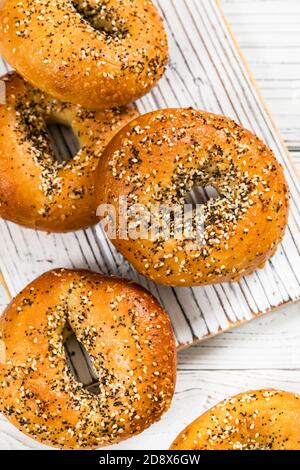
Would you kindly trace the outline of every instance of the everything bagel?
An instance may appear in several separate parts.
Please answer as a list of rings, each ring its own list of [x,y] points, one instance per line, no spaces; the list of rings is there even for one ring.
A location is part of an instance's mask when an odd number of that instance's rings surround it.
[[[118,442],[139,433],[158,420],[168,408],[174,391],[176,356],[174,337],[168,316],[153,297],[141,287],[123,280],[105,277],[91,272],[63,270],[56,269],[41,276],[24,289],[10,304],[0,319],[0,409],[9,420],[26,434],[44,444],[57,447],[73,449],[95,448]],[[99,395],[91,393],[75,380],[67,365],[64,349],[64,331],[66,327],[71,328],[88,353],[99,379]]]
[[[113,242],[118,249],[133,265],[138,271],[158,283],[175,286],[188,286],[238,280],[264,264],[275,252],[283,236],[288,216],[288,191],[282,168],[269,148],[257,137],[228,118],[190,109],[167,109],[157,111],[137,118],[122,129],[109,144],[103,155],[102,164],[95,179],[97,204],[109,204],[113,208],[117,222]],[[201,206],[200,235],[192,226],[191,235],[196,233],[198,237],[177,236],[174,221],[169,223],[170,231],[167,238],[163,230],[153,236],[146,228],[146,236],[136,237],[124,236],[120,229],[120,199],[125,200],[129,210],[138,207],[144,208],[147,216],[149,208],[165,207],[169,208],[176,207],[183,208],[186,196],[196,186],[214,186],[220,195]],[[135,217],[129,213],[129,222],[134,224],[147,225],[141,214]]]
[[[80,229],[97,223],[94,188],[94,173],[104,148],[116,132],[124,125],[137,116],[137,112],[133,107],[103,111],[87,111],[79,106],[63,103],[51,98],[34,88],[15,73],[5,77],[6,91],[6,104],[0,104],[0,217],[28,227],[53,232],[62,232]],[[61,163],[57,161],[50,143],[46,125],[52,121],[70,125],[77,136],[81,148],[71,161]]]
[[[210,409],[182,431],[171,446],[171,450],[300,450],[300,437],[299,433],[300,419],[300,396],[295,394],[276,390],[259,390],[245,393],[229,398]]]
[[[55,98],[83,106],[90,109],[105,109],[128,104],[146,93],[153,87],[163,74],[167,60],[167,40],[162,21],[153,3],[149,0],[52,0],[45,2],[37,0],[2,0],[0,4],[0,54],[29,82]]]

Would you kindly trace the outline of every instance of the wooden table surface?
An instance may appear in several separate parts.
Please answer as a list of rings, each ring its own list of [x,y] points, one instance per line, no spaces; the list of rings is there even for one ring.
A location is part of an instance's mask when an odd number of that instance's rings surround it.
[[[209,340],[180,353],[178,357],[178,377],[175,398],[171,409],[160,422],[138,437],[114,447],[121,449],[166,449],[180,430],[193,419],[220,399],[243,390],[260,387],[274,387],[300,392],[300,303],[278,311],[244,326]],[[300,170],[300,0],[222,0],[222,5],[271,111]],[[7,300],[5,293],[0,290],[1,308]],[[1,421],[0,426],[9,433],[9,425]],[[5,448],[5,442],[1,442],[1,447]],[[33,440],[29,445],[34,447]]]

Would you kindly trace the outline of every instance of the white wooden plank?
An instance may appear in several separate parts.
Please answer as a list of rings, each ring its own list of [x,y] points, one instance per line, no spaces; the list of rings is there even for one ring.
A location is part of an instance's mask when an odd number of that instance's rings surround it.
[[[27,282],[46,270],[59,266],[92,269],[135,279],[150,289],[159,299],[170,314],[179,346],[184,346],[204,337],[216,334],[242,321],[248,320],[289,300],[297,300],[300,295],[298,254],[299,256],[299,207],[296,201],[299,191],[299,186],[288,162],[283,147],[256,94],[215,3],[210,0],[204,3],[193,0],[167,1],[157,0],[164,16],[170,37],[170,65],[163,79],[151,94],[139,102],[141,112],[149,111],[158,107],[191,105],[231,116],[263,137],[275,151],[279,159],[285,164],[292,194],[292,203],[289,229],[281,248],[263,272],[259,272],[235,285],[223,284],[221,288],[214,286],[182,290],[156,286],[135,273],[100,232],[93,229],[61,235],[49,235],[24,229],[10,223],[2,223],[0,230],[3,242],[0,248],[1,258],[1,268],[12,293],[18,292]]]
[[[299,98],[300,82],[300,74],[294,72],[299,66],[299,39],[300,19],[299,2],[291,0],[279,1],[274,0],[270,1],[255,0],[251,2],[247,0],[238,1],[230,0],[222,0],[222,5],[246,57],[250,63],[251,69],[268,102],[271,112],[274,116],[287,142],[292,144],[296,142],[300,143],[300,121],[296,115],[300,108]],[[280,90],[283,102],[276,104],[268,90]],[[290,102],[290,109],[285,112],[281,106],[285,102]],[[290,99],[291,95],[295,96]]]
[[[299,66],[299,61],[297,60],[300,50],[300,46],[298,49],[292,48],[277,49],[270,48],[269,45],[261,49],[255,48],[251,45],[250,47],[243,47],[243,51],[251,65],[251,69],[257,65],[262,67],[264,64],[268,64],[280,66],[280,78],[287,77],[287,70],[293,65]],[[260,33],[253,28],[253,32],[251,29],[251,36],[253,37],[260,34]],[[236,35],[242,35],[237,32],[239,29],[233,26]],[[298,30],[292,33],[294,35],[298,33]],[[298,27],[297,25],[297,30],[300,28],[300,22]],[[243,29],[245,25],[241,25],[241,29]],[[262,75],[262,80],[266,77]],[[296,80],[299,78],[299,74],[296,78]],[[276,34],[273,31],[272,34]],[[268,51],[268,54],[265,52]]]
[[[272,22],[276,16],[280,15],[280,18],[287,17],[292,17],[296,13],[300,13],[300,5],[298,0],[251,0],[253,1],[245,0],[222,0],[222,4],[227,14],[230,15],[242,16],[244,21],[247,22],[250,14],[256,15],[257,20],[264,20],[265,23]]]
[[[288,371],[272,370],[256,371],[258,370],[238,371],[225,370],[221,371],[196,371],[179,371],[174,399],[170,410],[163,416],[161,421],[138,436],[114,446],[106,448],[106,450],[129,450],[140,449],[151,450],[168,449],[177,435],[184,427],[209,408],[226,397],[248,390],[262,388],[277,388],[299,393],[299,372],[292,374]],[[45,447],[26,437],[3,418],[0,421],[0,449],[44,449]]]
[[[300,149],[299,151],[295,151],[291,152],[292,157],[295,163],[295,166],[299,174],[300,174]]]
[[[221,370],[225,369],[240,370],[251,368],[258,370],[271,369],[300,369],[300,304],[283,308],[269,316],[263,317],[233,330],[217,336],[185,350],[178,355],[178,370]]]
[[[299,392],[300,370],[258,370],[279,367],[287,368],[291,367],[299,369],[299,335],[300,319],[298,305],[262,318],[240,328],[204,342],[179,354],[179,368],[176,393],[173,406],[161,422],[151,428],[140,436],[119,445],[118,449],[166,449],[181,429],[207,408],[228,395],[252,388],[269,386]],[[223,6],[233,5],[232,12],[236,13],[244,2],[248,4],[244,12],[237,16],[238,24],[259,23],[266,24],[266,21],[289,24],[296,17],[290,6],[299,2],[285,1],[286,10],[284,15],[259,14],[261,4],[269,3],[271,13],[279,1],[222,0]],[[29,447],[42,448],[38,444],[26,438],[6,422],[2,420],[0,424],[0,448],[26,448],[24,441]],[[290,100],[291,86],[300,87],[300,80],[280,79],[280,69],[275,79],[260,80],[265,97],[272,100],[272,91],[276,96],[277,90],[284,93],[282,97]],[[278,124],[285,123],[284,134],[294,150],[300,150],[300,131],[297,131],[298,121],[293,117],[287,116],[284,121],[280,119]],[[227,315],[235,319],[234,312],[245,307],[244,303],[239,304],[241,293],[238,285],[234,286],[235,292],[230,304],[221,285],[216,287],[219,295],[222,299]],[[205,83],[198,79],[199,93],[209,109],[214,99],[210,89]],[[207,334],[207,327],[202,317],[196,316],[193,320],[198,322],[197,328],[203,335]],[[88,237],[94,253],[97,253],[97,243],[93,234],[88,231]],[[148,108],[154,108],[155,104],[152,97],[148,96],[145,100]],[[15,275],[13,284],[18,282],[18,264],[12,270]],[[277,280],[276,287],[283,289],[280,294],[283,298],[286,294],[284,287]],[[193,303],[188,305],[188,310],[197,314],[196,305]],[[266,47],[254,49],[268,55],[270,50]],[[275,272],[270,268],[259,273],[268,276]],[[258,29],[254,36],[250,38],[254,46],[259,33]],[[190,299],[182,288],[182,296],[185,302]],[[126,273],[128,267],[119,265],[120,271]],[[214,371],[198,370],[198,369],[224,369]],[[61,259],[63,263],[69,255],[65,254]],[[79,241],[86,251],[83,238]],[[244,371],[243,368],[251,368],[256,370]],[[42,244],[48,245],[46,236]],[[28,258],[25,267],[32,261]],[[229,15],[230,21],[236,15]],[[56,249],[62,249],[56,243]],[[97,265],[98,271],[103,269]],[[250,10],[254,15],[248,15]],[[267,91],[271,96],[265,96]],[[80,232],[80,237],[86,236]],[[98,264],[100,258],[96,256]]]

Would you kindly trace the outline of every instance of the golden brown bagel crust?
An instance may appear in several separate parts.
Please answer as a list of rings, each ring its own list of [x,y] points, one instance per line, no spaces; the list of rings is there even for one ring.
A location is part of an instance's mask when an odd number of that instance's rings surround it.
[[[171,450],[300,450],[300,396],[287,392],[275,390],[259,390],[245,393],[229,398],[210,409],[182,431],[171,446]]]
[[[139,114],[133,107],[103,111],[87,111],[77,105],[66,104],[53,99],[34,88],[15,73],[4,77],[6,85],[6,104],[0,104],[0,216],[27,227],[53,232],[61,232],[75,230],[97,223],[94,188],[94,173],[104,148],[116,132],[124,125]],[[71,161],[62,164],[56,161],[47,133],[46,122],[52,121],[70,125],[77,136],[81,148]]]
[[[52,0],[45,2],[37,0],[1,0],[0,5],[0,53],[21,75],[35,86],[58,99],[77,104],[90,109],[104,109],[125,105],[144,95],[153,87],[163,74],[167,60],[167,40],[162,21],[156,8],[150,0],[64,0]]]
[[[45,444],[57,447],[77,449],[100,447],[117,442],[139,433],[158,420],[169,407],[174,390],[176,359],[175,340],[168,316],[153,297],[138,285],[120,279],[105,277],[92,272],[57,269],[44,274],[29,285],[13,300],[0,319],[0,402],[1,410],[13,424],[26,434]],[[68,324],[85,347],[99,376],[100,395],[94,395],[77,382],[67,367],[63,343],[63,331]]]
[[[156,240],[152,238],[135,240],[129,237],[124,240],[117,230],[116,239],[112,241],[119,250],[134,266],[141,273],[159,283],[176,286],[187,286],[239,280],[241,276],[250,274],[272,256],[283,236],[288,216],[288,191],[282,168],[269,148],[257,137],[228,118],[190,109],[167,109],[157,111],[137,118],[122,129],[109,144],[103,155],[101,169],[97,170],[96,183],[96,197],[98,205],[104,203],[112,204],[118,217],[119,197],[127,197],[128,208],[139,203],[147,207],[161,205],[182,207],[186,196],[194,186],[215,186],[221,196],[210,200],[203,206],[204,228],[202,234],[204,238],[198,247],[183,237],[179,240],[172,236],[167,240],[162,236]]]

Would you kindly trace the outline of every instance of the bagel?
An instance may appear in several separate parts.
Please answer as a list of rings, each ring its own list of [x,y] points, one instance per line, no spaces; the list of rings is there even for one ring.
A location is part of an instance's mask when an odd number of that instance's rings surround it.
[[[103,111],[87,111],[77,105],[66,104],[53,99],[34,88],[14,73],[5,77],[6,89],[6,104],[0,104],[0,134],[1,138],[0,157],[0,217],[28,227],[53,232],[64,232],[87,227],[97,223],[94,188],[94,173],[104,148],[118,130],[137,115],[137,111],[132,107]],[[60,163],[56,160],[49,138],[46,125],[52,121],[70,125],[77,136],[81,148],[71,161]]]
[[[110,237],[117,248],[137,270],[157,283],[175,286],[201,285],[227,281],[236,281],[260,267],[274,254],[283,236],[288,216],[288,190],[282,168],[269,148],[257,137],[228,118],[190,109],[164,109],[138,117],[123,128],[111,141],[105,150],[95,178],[97,205],[101,208],[103,204],[109,206],[116,220],[116,231]],[[174,221],[170,218],[170,234],[164,230],[152,232],[147,225],[149,215],[154,218],[151,229],[156,229],[158,223],[165,220],[149,210],[157,207],[178,208],[182,211],[186,196],[196,186],[214,186],[220,195],[201,206],[200,235],[194,226],[191,234],[178,236]],[[140,227],[140,232],[132,236],[120,229],[120,200],[126,201],[127,226]],[[100,209],[99,214],[104,226],[107,218]],[[133,215],[137,206],[137,216]]]
[[[167,40],[162,21],[153,3],[149,0],[52,0],[48,2],[42,2],[38,0],[2,0],[0,4],[0,53],[21,76],[46,93],[60,100],[70,102],[91,109],[103,109],[126,105],[147,93],[163,75],[167,61]]]
[[[56,447],[74,449],[95,448],[115,443],[139,433],[158,420],[168,408],[174,391],[176,359],[175,340],[168,316],[153,297],[141,287],[125,280],[106,277],[92,272],[57,269],[46,273],[27,286],[9,305],[0,320],[0,409],[11,422],[26,434],[44,444]],[[68,368],[63,344],[65,327],[70,327],[88,352],[99,379],[99,395],[93,394],[76,381]]]
[[[276,390],[259,390],[240,394],[225,400],[209,410],[182,431],[171,446],[171,450],[300,450],[300,436],[299,432],[300,420],[300,395]]]

